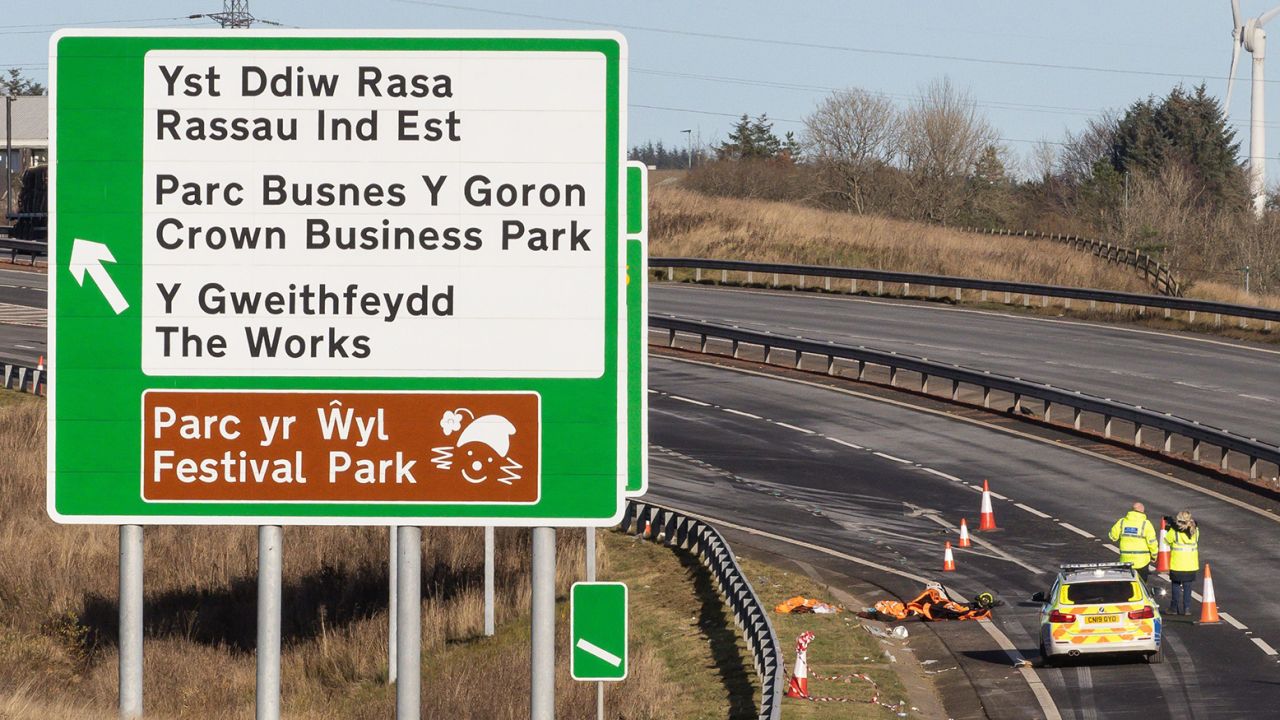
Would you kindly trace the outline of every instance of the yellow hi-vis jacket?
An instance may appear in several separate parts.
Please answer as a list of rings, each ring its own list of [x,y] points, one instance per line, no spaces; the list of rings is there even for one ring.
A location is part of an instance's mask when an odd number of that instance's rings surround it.
[[[1117,543],[1120,551],[1120,562],[1130,562],[1136,570],[1147,567],[1158,551],[1156,534],[1153,526],[1144,514],[1132,510],[1114,524],[1109,533],[1110,540]]]
[[[1165,530],[1165,541],[1170,547],[1170,570],[1178,572],[1196,572],[1199,568],[1198,552],[1199,528],[1195,527],[1190,534],[1172,527]]]

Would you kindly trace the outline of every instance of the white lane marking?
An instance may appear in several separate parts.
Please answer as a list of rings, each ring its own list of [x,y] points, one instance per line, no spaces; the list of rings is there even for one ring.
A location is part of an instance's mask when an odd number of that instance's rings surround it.
[[[793,430],[807,434],[816,434],[814,431],[803,428],[780,421],[769,421],[778,426]]]
[[[0,303],[0,324],[5,324],[32,327],[47,327],[48,312],[46,308],[35,308],[28,306],[5,303]]]
[[[990,495],[994,498],[1007,501],[1010,498],[994,491],[989,491]]]
[[[1280,350],[1258,347],[1208,338],[1128,327],[1117,325],[1076,320],[1065,320],[991,311],[951,307],[936,307],[932,304],[920,304],[908,302],[892,302],[862,298],[818,295],[810,295],[803,299],[833,302],[854,302],[900,308],[974,314],[1010,320],[1020,320],[1098,329],[1102,330],[1155,336],[1174,341],[1196,342],[1220,346],[1235,350],[1243,350],[1276,355],[1280,355]],[[701,290],[705,292],[734,292],[772,296],[785,296],[786,291],[770,292],[761,290],[701,287],[680,285],[680,289]]]
[[[756,420],[764,420],[761,416],[746,412],[726,407],[722,407],[721,409],[726,412]]]
[[[1247,627],[1233,616],[1223,611],[1219,616],[1220,618],[1237,629],[1243,631],[1247,630]]]
[[[838,444],[854,449],[860,450],[865,449],[864,447],[859,445],[836,438],[830,436],[826,436],[826,439]]]
[[[1096,537],[1092,534],[1068,523],[1059,521],[1059,525],[1065,529],[1066,529],[1081,536],[1092,539]]]
[[[1263,650],[1263,652],[1270,656],[1275,656],[1279,654],[1276,650],[1261,638],[1254,637],[1250,638],[1253,642],[1253,643]]]
[[[621,658],[614,654],[597,646],[583,638],[579,638],[576,644],[578,648],[604,661],[615,667],[620,667],[622,662]]]
[[[811,543],[759,530],[703,515],[682,511],[685,515],[703,520],[707,522],[762,537],[809,549],[824,554],[902,577],[927,585],[933,580],[915,574]],[[1022,664],[1023,658],[1009,638],[990,620],[982,620],[977,623],[1001,646],[1014,664],[1018,665],[1019,672],[1027,683],[1041,708],[1046,720],[1063,720],[1060,713],[1047,689],[1031,669]]]
[[[974,418],[952,415],[942,411],[915,406],[905,402],[875,396],[847,389],[770,373],[726,366],[690,359],[662,356],[668,360],[756,376],[776,381],[793,383],[882,403],[973,425],[1086,456],[1104,462],[1110,463],[1184,488],[1216,499],[1252,513],[1276,523],[1280,523],[1280,514],[1275,514],[1215,491],[1178,478],[1113,457],[1082,448],[990,423]]]
[[[906,464],[911,464],[911,461],[896,457],[876,450],[873,454],[880,457],[896,462]]]
[[[977,622],[1006,653],[1012,662],[1017,668],[1032,692],[1044,715],[1046,720],[1062,720],[1062,716],[1055,705],[1051,695],[1044,684],[1025,660],[1007,636],[989,618]]]
[[[36,349],[32,346],[21,344],[17,344],[15,343],[13,347],[21,349]]]
[[[966,482],[957,477],[931,468],[926,467],[922,469],[926,472],[940,477],[959,483],[964,483]]]
[[[1050,515],[1049,515],[1029,506],[1019,502],[1015,502],[1014,506],[1039,517],[1046,519],[1050,518]]]
[[[711,404],[673,394],[669,394],[668,397],[672,399],[696,405],[704,407],[711,407]]]
[[[1120,553],[1119,548],[1112,544],[1108,543],[1103,545],[1104,547],[1118,554]]]
[[[970,534],[971,542],[987,549],[998,558],[1019,566],[1035,575],[1044,574],[1045,571],[1018,559],[1011,554],[998,548],[990,542],[973,534]],[[954,525],[932,513],[926,513],[925,517],[953,532],[958,533],[958,526]]]

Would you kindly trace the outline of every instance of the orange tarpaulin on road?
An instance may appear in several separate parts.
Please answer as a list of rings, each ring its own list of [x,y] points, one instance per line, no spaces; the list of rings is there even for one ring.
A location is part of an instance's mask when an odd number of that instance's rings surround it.
[[[809,613],[828,614],[840,612],[840,608],[813,598],[806,598],[802,596],[794,596],[775,606],[775,611],[782,614],[797,613]]]

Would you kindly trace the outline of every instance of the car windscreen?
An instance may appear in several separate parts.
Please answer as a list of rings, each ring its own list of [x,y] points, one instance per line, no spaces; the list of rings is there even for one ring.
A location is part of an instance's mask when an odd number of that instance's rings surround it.
[[[1063,596],[1062,601],[1067,604],[1111,604],[1137,601],[1141,599],[1141,594],[1136,582],[1127,581],[1097,581],[1068,584],[1063,586]]]

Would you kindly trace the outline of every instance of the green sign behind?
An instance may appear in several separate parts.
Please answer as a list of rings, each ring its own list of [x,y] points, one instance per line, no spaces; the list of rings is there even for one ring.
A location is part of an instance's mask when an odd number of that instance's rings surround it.
[[[51,42],[51,354],[49,512],[64,522],[603,525],[617,520],[624,492],[641,488],[643,399],[643,256],[627,248],[628,188],[624,155],[626,46],[612,33],[477,34],[70,32],[57,34]]]
[[[627,585],[615,582],[579,582],[572,585],[570,614],[571,676],[577,681],[621,681],[627,677],[628,616],[627,609],[628,600]]]

